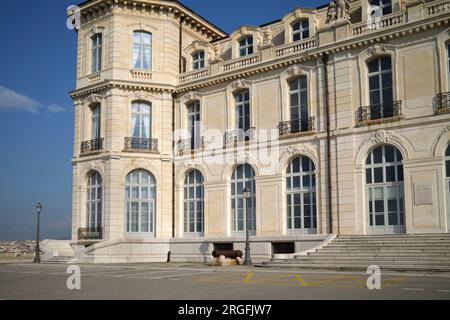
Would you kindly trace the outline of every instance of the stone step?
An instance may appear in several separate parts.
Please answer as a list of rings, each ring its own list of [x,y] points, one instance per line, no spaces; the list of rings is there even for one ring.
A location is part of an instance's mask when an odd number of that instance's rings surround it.
[[[397,261],[385,260],[381,261],[375,260],[350,260],[340,259],[336,260],[322,259],[287,259],[283,260],[279,259],[273,259],[270,263],[293,264],[315,264],[313,265],[322,264],[327,264],[331,265],[335,264],[342,265],[353,265],[355,264],[368,266],[371,265],[402,265],[406,266],[408,265],[412,266],[421,265],[434,266],[438,265],[447,266],[450,268],[449,262],[444,262],[436,261],[438,262],[424,261]]]
[[[394,256],[392,253],[388,253],[384,252],[380,253],[355,252],[344,253],[327,252],[313,252],[315,253],[310,253],[306,256],[310,256],[333,257],[347,256],[358,257],[390,257]],[[400,257],[420,257],[425,258],[423,257],[434,258],[450,258],[450,253],[446,254],[438,254],[416,253],[409,253],[399,252],[394,255]],[[298,256],[301,257],[303,256]]]
[[[336,238],[338,239],[378,239],[383,238],[390,239],[409,238],[407,239],[426,238],[450,238],[450,233],[445,233],[443,234],[404,234],[390,235],[382,234],[376,235],[378,234],[368,235],[340,235]]]
[[[386,248],[402,250],[405,249],[437,249],[450,250],[450,245],[435,245],[431,246],[419,245],[412,245],[408,244],[400,245],[389,245],[391,246],[383,245],[346,245],[334,244],[330,244],[323,247],[326,248],[335,248],[350,249],[365,250],[373,248],[373,249]]]
[[[336,261],[342,262],[347,261],[351,262],[360,261],[364,262],[369,261],[373,262],[374,261],[383,262],[387,261],[396,262],[403,261],[401,262],[406,262],[414,264],[415,263],[421,263],[425,262],[433,264],[436,263],[444,263],[450,266],[450,258],[436,258],[432,259],[424,257],[345,257],[341,256],[335,257],[308,256],[303,256],[301,257],[295,257],[294,260],[316,262],[316,261],[329,262]]]
[[[321,264],[313,264],[297,263],[287,264],[284,262],[278,263],[270,262],[268,263],[256,265],[258,267],[269,267],[303,269],[326,270],[354,271],[366,271],[369,265],[359,264],[337,264],[333,263]],[[377,266],[379,266],[383,271],[399,271],[422,272],[450,272],[450,266],[419,265],[381,264]]]
[[[393,256],[401,254],[412,255],[440,255],[447,256],[450,254],[446,249],[445,251],[439,250],[391,250],[387,249],[369,250],[360,250],[326,249],[321,249],[312,253],[325,254],[330,254],[343,255],[363,253],[374,255],[380,254],[393,255]]]
[[[334,241],[334,243],[365,243],[363,244],[370,243],[391,244],[391,243],[395,244],[412,243],[416,244],[417,243],[435,243],[450,244],[450,239],[440,239],[442,240],[435,239],[437,240],[431,239],[403,239],[393,240],[395,239],[377,240],[373,239],[369,240],[347,240],[339,239]]]

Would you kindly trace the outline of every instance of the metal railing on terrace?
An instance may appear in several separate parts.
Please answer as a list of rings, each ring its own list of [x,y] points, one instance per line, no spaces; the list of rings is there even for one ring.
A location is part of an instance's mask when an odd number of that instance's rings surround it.
[[[102,138],[98,139],[95,139],[87,141],[82,142],[81,145],[81,154],[83,154],[100,151],[103,150],[103,143],[104,139]]]
[[[133,152],[158,152],[158,140],[156,139],[144,138],[140,138],[126,137],[125,140],[124,147],[124,151]]]
[[[433,105],[433,111],[435,115],[446,113],[450,113],[450,92],[446,92],[444,93],[440,93],[434,98]]]
[[[402,104],[402,101],[394,101],[392,102],[384,103],[361,107],[358,108],[356,115],[356,121],[358,125],[360,125],[367,122],[380,120],[400,117],[402,114],[401,108]]]
[[[78,240],[86,241],[93,240],[102,240],[103,238],[103,228],[99,227],[95,227],[97,228],[79,228],[78,231]]]
[[[313,117],[310,117],[302,119],[297,119],[286,121],[280,122],[278,126],[279,132],[279,136],[281,137],[286,136],[291,134],[311,132],[314,131],[314,124],[315,118]]]

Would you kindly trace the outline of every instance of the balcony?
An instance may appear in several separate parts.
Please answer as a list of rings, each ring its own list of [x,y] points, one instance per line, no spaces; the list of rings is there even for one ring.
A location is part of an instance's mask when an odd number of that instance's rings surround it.
[[[226,146],[232,143],[237,144],[237,143],[246,142],[250,141],[255,140],[256,130],[255,128],[251,128],[246,131],[240,129],[227,131],[224,136],[224,145]]]
[[[383,30],[397,27],[405,23],[406,19],[405,18],[405,14],[402,10],[382,17],[376,18],[371,19],[371,21],[363,22],[356,24],[353,28],[353,35],[356,36],[375,31],[379,30]]]
[[[308,118],[292,120],[288,121],[280,122],[278,126],[279,131],[279,135],[280,137],[284,137],[289,135],[301,133],[310,133],[314,132],[314,122],[315,118],[313,117],[308,117]]]
[[[441,93],[437,95],[434,99],[433,104],[433,110],[435,115],[443,114],[446,113],[450,113],[450,92],[445,92],[447,93]]]
[[[127,152],[153,153],[157,153],[158,151],[158,140],[156,139],[142,138],[137,138],[127,137],[125,138],[124,147],[124,151]]]
[[[79,228],[78,231],[78,240],[81,241],[98,241],[103,239],[103,228],[99,227],[97,228]]]
[[[380,104],[362,107],[359,108],[356,114],[356,121],[358,126],[370,124],[375,124],[385,122],[384,120],[390,121],[394,121],[402,119],[402,114],[401,109],[402,101],[395,101],[393,102]]]
[[[204,148],[204,137],[199,137],[201,138],[193,139],[189,139],[179,140],[177,144],[177,148],[176,148],[178,156],[182,156],[186,154],[190,154],[196,151]]]
[[[102,138],[100,139],[95,139],[88,141],[82,142],[81,147],[81,154],[87,154],[97,152],[103,150],[103,143],[104,139]]]

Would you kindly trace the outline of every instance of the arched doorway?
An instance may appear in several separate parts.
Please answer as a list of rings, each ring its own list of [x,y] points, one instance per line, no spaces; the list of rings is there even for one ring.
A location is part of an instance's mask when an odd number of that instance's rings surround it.
[[[368,214],[369,214],[368,229],[369,233],[389,234],[402,233],[406,232],[405,224],[404,203],[404,189],[403,158],[401,152],[393,146],[389,145],[383,145],[374,149],[367,158],[366,165],[366,194]]]
[[[287,218],[287,228],[289,233],[312,234],[317,233],[317,216],[316,193],[316,186],[315,165],[308,157],[302,156],[296,158],[291,161],[286,172]]]

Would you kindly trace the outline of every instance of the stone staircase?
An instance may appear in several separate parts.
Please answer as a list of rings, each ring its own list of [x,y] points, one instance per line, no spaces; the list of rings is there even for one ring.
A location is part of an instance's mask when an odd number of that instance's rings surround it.
[[[306,254],[297,254],[287,259],[275,259],[258,266],[287,267],[303,269],[332,270],[365,271],[371,265],[378,265],[382,270],[403,271],[434,272],[450,272],[450,234],[431,234],[427,235],[381,235],[359,236],[340,236],[314,252],[310,252]]]
[[[73,249],[70,244],[70,240],[45,240],[40,243],[41,250],[43,254],[41,256],[41,261],[47,263],[66,263],[73,258],[75,253]]]

